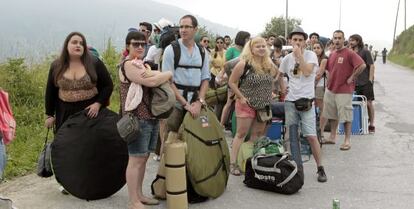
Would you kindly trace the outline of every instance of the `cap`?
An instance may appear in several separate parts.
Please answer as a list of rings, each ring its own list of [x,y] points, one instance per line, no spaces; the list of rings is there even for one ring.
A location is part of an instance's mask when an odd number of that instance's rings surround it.
[[[289,35],[289,39],[291,39],[294,34],[300,34],[304,36],[304,40],[307,40],[308,36],[301,27],[297,26],[297,27],[293,29],[293,30]]]
[[[161,18],[158,22],[154,23],[153,23],[155,27],[159,28],[160,29],[161,29],[167,26],[172,25],[174,24],[170,21],[164,18]]]

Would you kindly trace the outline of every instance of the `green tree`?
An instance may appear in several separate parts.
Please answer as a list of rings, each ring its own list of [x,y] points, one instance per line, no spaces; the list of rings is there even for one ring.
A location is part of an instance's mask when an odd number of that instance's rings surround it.
[[[280,17],[272,17],[269,23],[267,23],[265,27],[265,31],[261,35],[265,37],[271,34],[279,36],[280,35],[284,36],[285,32],[285,18],[282,16],[278,16]],[[288,18],[288,34],[297,26],[301,25],[301,21],[300,19],[292,18]]]

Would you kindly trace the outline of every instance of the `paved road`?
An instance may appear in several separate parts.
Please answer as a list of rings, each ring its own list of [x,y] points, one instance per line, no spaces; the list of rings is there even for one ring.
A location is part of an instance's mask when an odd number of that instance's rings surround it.
[[[249,209],[253,208],[268,209],[274,208],[283,209],[325,209],[332,208],[332,198],[339,198],[342,209],[379,209],[414,208],[414,165],[412,160],[414,155],[414,124],[411,120],[414,116],[414,100],[413,96],[414,84],[414,72],[391,64],[383,64],[377,61],[376,65],[377,69],[375,86],[376,96],[375,104],[377,113],[376,124],[377,129],[375,135],[356,136],[352,137],[352,149],[346,152],[339,151],[339,144],[323,146],[324,163],[328,177],[328,182],[323,184],[316,181],[316,170],[314,161],[310,161],[305,164],[305,184],[299,193],[290,196],[250,189],[244,186],[242,182],[243,178],[231,176],[227,191],[219,198],[200,204],[190,205],[190,209],[219,209]],[[127,198],[126,187],[111,197],[103,200],[89,202],[70,196],[61,195],[57,190],[58,185],[53,178],[45,179],[38,178],[34,175],[30,175],[0,185],[0,194],[12,198],[19,209],[109,209],[126,208]],[[155,175],[157,163],[151,160],[145,182],[145,193],[150,194],[149,185]],[[147,208],[157,209],[166,208],[165,201],[161,205]],[[344,137],[339,137],[340,143]]]

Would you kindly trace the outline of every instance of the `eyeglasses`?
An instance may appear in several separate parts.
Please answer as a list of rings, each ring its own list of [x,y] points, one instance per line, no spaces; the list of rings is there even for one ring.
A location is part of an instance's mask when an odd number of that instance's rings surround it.
[[[147,44],[143,42],[131,42],[130,44],[135,48],[140,48],[138,47],[144,48],[148,45]]]
[[[140,32],[147,33],[150,31],[146,29],[140,29]]]
[[[224,42],[219,41],[217,42],[215,43],[217,44],[223,44]]]
[[[293,74],[296,75],[298,74],[299,67],[299,63],[296,63],[293,70]]]
[[[189,25],[180,25],[179,28],[182,29],[188,29],[195,28],[193,26]]]

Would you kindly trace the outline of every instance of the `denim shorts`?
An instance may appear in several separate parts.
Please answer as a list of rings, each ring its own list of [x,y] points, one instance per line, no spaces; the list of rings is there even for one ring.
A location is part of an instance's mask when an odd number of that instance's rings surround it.
[[[129,156],[137,156],[139,157],[144,156],[148,156],[150,152],[154,152],[156,148],[158,138],[159,130],[159,121],[155,119],[154,120],[150,119],[152,120],[139,120],[140,129],[140,133],[137,140],[129,144],[128,145],[128,150]]]
[[[304,137],[305,136],[316,136],[316,125],[315,106],[314,108],[313,104],[311,109],[307,111],[300,111],[296,110],[295,104],[292,102],[285,101],[285,114],[286,126],[288,127],[291,125],[297,124],[301,127],[301,131]]]

